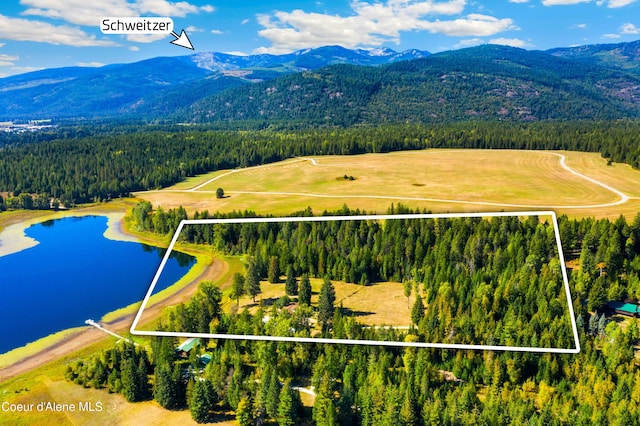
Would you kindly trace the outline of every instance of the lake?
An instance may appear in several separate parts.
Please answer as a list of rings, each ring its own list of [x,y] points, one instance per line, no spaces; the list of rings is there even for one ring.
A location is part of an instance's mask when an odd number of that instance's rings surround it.
[[[64,329],[83,326],[86,319],[99,320],[104,314],[143,299],[160,264],[166,250],[139,243],[113,241],[102,236],[107,227],[107,218],[102,216],[89,216],[58,219],[31,226],[25,233],[39,242],[38,246],[0,258],[0,354]],[[174,251],[163,271],[154,293],[171,285],[184,276],[195,262],[194,257]]]

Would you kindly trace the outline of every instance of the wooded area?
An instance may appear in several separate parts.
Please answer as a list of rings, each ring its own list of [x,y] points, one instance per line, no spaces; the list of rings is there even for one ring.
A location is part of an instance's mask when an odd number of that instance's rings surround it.
[[[431,148],[550,149],[600,152],[603,157],[640,168],[640,148],[637,143],[640,126],[638,122],[553,122],[525,124],[480,122],[425,125],[419,124],[301,130],[267,129],[251,131],[179,129],[129,132],[115,128],[111,134],[107,130],[87,135],[80,129],[61,129],[59,134],[15,136],[0,147],[0,192],[39,194],[43,194],[58,199],[65,205],[127,196],[134,191],[162,188],[181,181],[187,177],[216,170],[250,166],[274,162],[297,156],[314,155],[345,155]]]
[[[184,359],[176,358],[173,351],[178,342],[170,337],[155,340],[152,359],[155,370],[155,397],[164,407],[191,407],[194,419],[204,422],[227,409],[232,409],[241,425],[257,422],[336,424],[388,425],[491,424],[601,424],[632,425],[640,422],[640,374],[637,370],[633,347],[640,337],[640,331],[634,319],[624,327],[586,306],[595,302],[599,285],[618,296],[637,298],[637,277],[640,272],[640,215],[630,224],[620,217],[616,222],[559,218],[560,230],[568,252],[581,257],[584,266],[570,274],[582,352],[576,355],[468,351],[220,340],[205,343]],[[548,225],[531,219],[506,218],[494,221],[462,219],[422,229],[417,235],[432,236],[436,254],[428,283],[441,290],[429,304],[425,299],[426,319],[430,310],[444,312],[448,308],[437,300],[447,294],[446,302],[455,304],[476,294],[472,291],[456,295],[456,287],[445,284],[447,270],[461,264],[458,272],[473,265],[476,271],[508,270],[511,263],[529,265],[514,280],[509,297],[521,298],[526,309],[528,291],[520,291],[534,280],[543,281],[535,292],[535,304],[546,300],[543,275],[547,281],[555,268],[545,262],[550,253]],[[270,310],[271,321],[262,322],[263,311],[253,316],[246,311],[227,316],[220,308],[222,294],[213,284],[204,283],[186,311],[209,312],[199,324],[240,333],[286,332],[310,311]],[[296,242],[296,232],[303,232],[305,227],[293,225],[280,229],[258,226],[245,230],[259,240],[261,235],[274,237],[273,254]],[[98,387],[108,386],[103,379],[112,373],[102,372],[103,381],[96,379],[97,365],[110,365],[106,354],[70,368],[70,378]],[[350,240],[346,251],[367,247],[369,231],[375,247],[375,225],[370,223],[365,237],[351,220],[343,222],[344,229],[336,225],[334,239]],[[314,387],[316,394],[313,411],[301,409],[290,384]],[[353,329],[353,321],[336,309],[327,335],[348,335]],[[390,269],[377,270],[391,275],[406,272],[407,259],[421,257],[401,244],[399,262],[391,262]],[[510,310],[512,299],[491,299],[490,292],[475,298],[474,304]],[[418,224],[410,220],[404,226],[378,232],[407,237]],[[239,238],[230,242],[212,240],[224,250],[241,252],[245,240]],[[164,401],[163,383],[170,380],[169,371],[173,371],[173,398]],[[489,263],[476,263],[474,256],[488,247],[493,254]],[[196,356],[206,350],[213,359],[203,370]],[[338,271],[339,258],[325,263],[325,272]],[[298,255],[283,263],[305,270]],[[543,315],[552,315],[555,309],[550,302],[537,310]],[[416,338],[424,331],[437,333],[439,328],[430,324],[426,330],[418,326]],[[441,372],[449,371],[460,381],[448,380]],[[247,245],[257,258],[258,243]],[[175,371],[193,371],[193,375],[181,376]],[[506,241],[504,256],[496,255]],[[345,245],[337,243],[330,248],[344,249]],[[368,333],[395,333],[382,329]],[[233,236],[233,227],[222,230]],[[349,258],[349,253],[341,253],[342,260]],[[403,206],[393,212],[408,212]],[[347,209],[332,214],[353,213]],[[318,241],[323,230],[316,228]],[[170,321],[164,328],[177,326]],[[465,317],[459,308],[455,315]],[[248,211],[234,216],[252,215]],[[396,249],[388,251],[392,259]],[[463,241],[454,237],[469,236]]]

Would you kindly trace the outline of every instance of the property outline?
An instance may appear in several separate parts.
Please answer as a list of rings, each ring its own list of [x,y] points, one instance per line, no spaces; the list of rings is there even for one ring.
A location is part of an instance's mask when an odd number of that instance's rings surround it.
[[[306,343],[353,344],[376,346],[411,347],[444,349],[477,350],[570,354],[578,354],[581,349],[566,267],[562,247],[556,213],[552,211],[529,211],[525,212],[460,213],[383,215],[333,216],[289,217],[216,219],[185,220],[181,221],[174,235],[130,328],[130,334],[139,336],[168,337],[203,338],[242,340],[293,342]],[[407,342],[300,337],[244,335],[156,331],[137,330],[137,326],[173,249],[185,225],[195,225],[237,223],[309,222],[323,222],[353,220],[433,219],[450,218],[461,218],[510,217],[517,217],[546,216],[551,216],[557,245],[565,291],[573,333],[575,348],[554,348],[464,344],[433,343],[425,342]]]

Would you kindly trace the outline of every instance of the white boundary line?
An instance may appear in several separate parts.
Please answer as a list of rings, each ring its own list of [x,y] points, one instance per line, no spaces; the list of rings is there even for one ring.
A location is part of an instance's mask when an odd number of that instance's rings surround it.
[[[414,347],[448,349],[508,351],[519,352],[576,354],[581,350],[572,300],[560,237],[556,213],[552,211],[540,211],[538,212],[514,212],[431,214],[397,215],[333,216],[261,218],[182,220],[175,233],[132,324],[130,331],[132,335],[163,337],[186,337],[224,339],[274,341],[312,343],[347,344],[404,347]],[[563,280],[565,285],[565,292],[570,315],[575,347],[570,349],[558,348],[528,347],[463,344],[457,344],[363,340],[315,338],[247,335],[151,331],[137,330],[137,326],[180,234],[185,225],[197,225],[223,223],[258,223],[281,222],[320,222],[354,220],[432,219],[447,218],[494,217],[511,217],[514,216],[520,217],[539,216],[548,216],[552,218]]]

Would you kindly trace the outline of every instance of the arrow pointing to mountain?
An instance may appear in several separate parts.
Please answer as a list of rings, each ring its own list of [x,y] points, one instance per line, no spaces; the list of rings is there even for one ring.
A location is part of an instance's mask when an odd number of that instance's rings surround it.
[[[171,35],[175,37],[175,40],[174,40],[169,43],[179,46],[192,50],[194,50],[194,48],[188,37],[186,33],[183,28],[180,35],[179,35],[174,31],[171,32]]]

